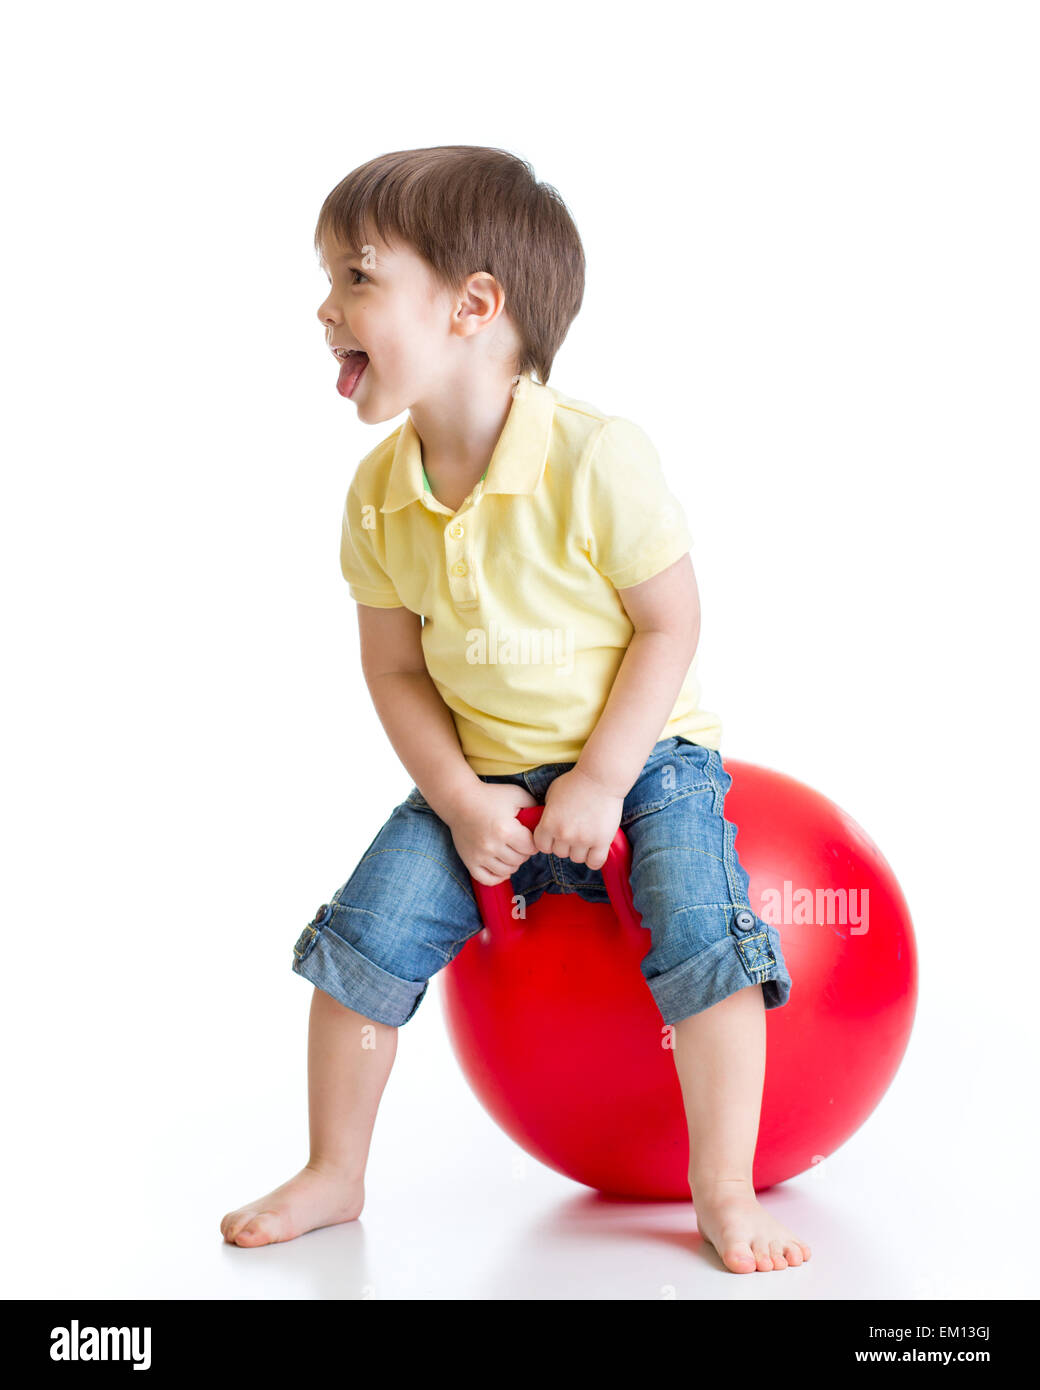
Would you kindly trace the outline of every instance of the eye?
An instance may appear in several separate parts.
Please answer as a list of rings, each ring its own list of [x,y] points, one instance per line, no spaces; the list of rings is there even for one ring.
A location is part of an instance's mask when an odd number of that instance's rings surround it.
[[[365,273],[352,267],[347,267],[348,271],[351,276],[361,276],[363,280],[370,280]],[[326,271],[326,279],[331,287],[333,283],[331,275],[330,277]],[[352,279],[350,284],[356,285],[359,281]]]

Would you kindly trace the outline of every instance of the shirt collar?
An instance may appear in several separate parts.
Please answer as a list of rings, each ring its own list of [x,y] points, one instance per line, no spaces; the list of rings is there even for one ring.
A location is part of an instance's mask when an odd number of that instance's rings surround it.
[[[487,476],[481,485],[484,493],[531,494],[541,479],[548,453],[555,402],[549,387],[522,375],[516,386],[509,413],[490,460]],[[422,477],[421,442],[409,416],[402,427],[395,448],[382,512],[395,511],[413,501],[421,501],[424,493]]]

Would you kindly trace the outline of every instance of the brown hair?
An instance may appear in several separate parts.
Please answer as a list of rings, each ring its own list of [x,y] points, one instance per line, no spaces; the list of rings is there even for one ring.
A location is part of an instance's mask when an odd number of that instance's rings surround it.
[[[520,339],[519,373],[536,372],[542,384],[548,383],[553,360],[580,308],[584,290],[585,257],[578,232],[556,188],[536,181],[530,164],[504,149],[459,145],[391,152],[371,159],[348,174],[324,199],[314,237],[318,254],[328,234],[360,253],[368,225],[390,246],[402,239],[427,261],[435,274],[451,290],[460,290],[466,277],[476,271],[490,272],[504,289],[507,311]]]

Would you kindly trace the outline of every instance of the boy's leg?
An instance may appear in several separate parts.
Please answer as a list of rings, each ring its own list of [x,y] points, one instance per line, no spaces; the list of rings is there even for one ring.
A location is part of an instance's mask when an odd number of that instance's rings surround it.
[[[691,1183],[723,1180],[750,1183],[759,1124],[765,1069],[765,1012],[761,986],[751,985],[734,993],[710,1007],[674,1024],[675,1056],[689,1128],[690,1142],[689,1176]]]
[[[674,1024],[675,1058],[688,1123],[690,1152],[689,1183],[701,1233],[712,1243],[726,1267],[735,1272],[767,1271],[800,1264],[810,1256],[810,1249],[759,1204],[752,1182],[752,1168],[757,1139],[764,1082],[766,1047],[765,1006],[761,984],[752,984],[733,993],[717,1003]]]
[[[736,826],[725,818],[724,798],[732,782],[718,752],[679,737],[659,742],[625,801],[621,824],[632,846],[631,882],[634,904],[652,941],[641,967],[664,1021],[673,1023],[676,1063],[686,1111],[690,1146],[689,1180],[701,1234],[713,1244],[727,1268],[737,1273],[780,1269],[803,1262],[810,1250],[759,1204],[751,1181],[765,1075],[765,1009],[785,1004],[791,983],[782,955],[779,932],[749,910],[749,878],[735,852]]]
[[[415,788],[382,825],[346,883],[317,911],[294,944],[292,969],[313,985],[308,1054],[310,1149],[308,1163],[283,1186],[223,1218],[220,1228],[226,1240],[243,1246],[289,1240],[313,1228],[356,1219],[364,1203],[363,1181],[378,1106],[395,1057],[399,1024],[377,1021],[372,1015],[408,1022],[422,1002],[430,980],[482,926],[472,889],[448,829]],[[338,1002],[344,998],[357,1002],[357,1010]]]
[[[364,1017],[315,986],[311,1007],[308,1049],[308,1074],[310,1153],[307,1166],[354,1183],[363,1181],[378,1107],[396,1055],[399,1028]]]
[[[308,1057],[310,1152],[308,1163],[282,1186],[224,1217],[220,1227],[226,1242],[246,1246],[286,1241],[314,1228],[356,1219],[364,1203],[363,1181],[377,1110],[396,1055],[398,1028],[369,1019],[346,1007],[315,986],[310,1011]]]

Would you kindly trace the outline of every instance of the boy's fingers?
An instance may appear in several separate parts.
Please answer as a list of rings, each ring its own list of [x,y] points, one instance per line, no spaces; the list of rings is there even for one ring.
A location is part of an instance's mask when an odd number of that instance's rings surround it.
[[[537,852],[532,832],[528,828],[518,825],[517,832],[511,834],[507,841],[508,846],[526,858]]]

